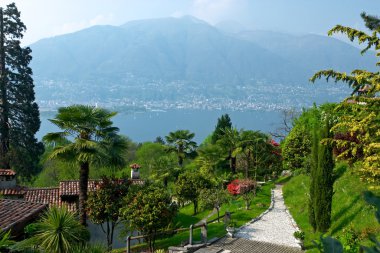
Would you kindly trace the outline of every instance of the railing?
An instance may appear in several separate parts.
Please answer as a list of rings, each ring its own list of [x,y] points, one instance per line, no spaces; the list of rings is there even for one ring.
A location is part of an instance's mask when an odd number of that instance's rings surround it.
[[[201,242],[203,243],[207,243],[207,223],[211,223],[217,221],[222,218],[225,217],[225,214],[216,218],[207,222],[207,221],[203,223],[194,225],[190,225],[190,227],[188,228],[181,228],[173,230],[168,230],[157,233],[154,235],[173,234],[189,230],[189,245],[193,245],[193,239],[194,229],[201,228]],[[131,252],[131,241],[145,238],[151,235],[153,234],[148,235],[130,236],[127,236],[126,243],[126,252],[129,253]]]

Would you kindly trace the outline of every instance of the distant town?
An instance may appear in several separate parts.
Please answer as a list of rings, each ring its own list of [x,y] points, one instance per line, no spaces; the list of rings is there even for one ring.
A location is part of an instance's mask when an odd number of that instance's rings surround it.
[[[60,107],[81,103],[114,109],[125,112],[168,110],[173,109],[216,110],[226,110],[237,111],[256,110],[267,111],[284,110],[292,108],[300,110],[311,106],[313,102],[317,104],[340,101],[349,94],[345,86],[330,84],[311,84],[307,83],[300,85],[270,84],[260,83],[234,86],[218,85],[192,85],[179,81],[166,83],[162,81],[121,85],[115,84],[104,87],[95,85],[81,84],[69,82],[43,81],[36,81],[36,88],[37,101],[41,111],[54,111]]]

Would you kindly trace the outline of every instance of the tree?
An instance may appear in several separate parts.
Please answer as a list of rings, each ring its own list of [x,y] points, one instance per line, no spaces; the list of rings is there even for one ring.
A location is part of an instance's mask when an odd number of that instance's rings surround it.
[[[165,155],[158,158],[152,162],[152,171],[149,177],[149,178],[160,182],[166,187],[168,186],[169,181],[175,181],[178,177],[179,174],[181,170],[177,165],[176,162],[176,158],[171,156],[172,155]]]
[[[244,159],[245,175],[248,180],[249,175],[249,171],[253,164],[254,168],[254,175],[255,181],[257,178],[258,170],[261,166],[261,168],[268,168],[272,165],[275,160],[280,161],[279,157],[274,155],[275,147],[271,143],[268,135],[264,134],[259,131],[245,130],[240,131],[240,141],[239,146],[237,151],[241,154],[242,160]]]
[[[270,132],[270,133],[273,137],[278,138],[282,140],[286,138],[289,133],[291,132],[293,124],[295,119],[300,116],[300,114],[296,109],[292,108],[290,109],[285,109],[281,111],[282,119],[281,125],[274,131],[276,132]]]
[[[125,206],[122,210],[124,219],[128,222],[131,229],[139,231],[145,235],[145,238],[149,246],[150,252],[154,252],[154,246],[157,233],[163,230],[172,222],[177,210],[177,206],[171,202],[171,198],[165,189],[154,186],[148,186],[142,188],[137,191],[130,192],[125,199]]]
[[[86,242],[89,238],[89,233],[84,226],[81,225],[74,213],[65,208],[52,207],[46,212],[38,222],[34,224],[35,231],[30,239],[29,238],[16,244],[16,249],[21,251],[25,249],[34,248],[40,249],[44,252],[50,252],[63,253],[72,252],[74,248]]]
[[[201,203],[204,208],[211,208],[216,210],[217,212],[217,217],[219,223],[219,220],[220,214],[219,214],[221,206],[225,203],[229,201],[229,197],[226,190],[222,188],[214,188],[216,187],[208,189],[203,189],[200,191],[200,195]]]
[[[218,118],[217,124],[213,133],[212,134],[211,139],[211,143],[214,144],[224,136],[226,130],[232,128],[232,123],[230,118],[228,114],[225,114]]]
[[[34,87],[31,68],[28,66],[31,60],[31,49],[28,47],[22,48],[20,42],[26,29],[20,18],[20,13],[17,9],[16,5],[14,3],[7,5],[6,9],[0,8],[0,164],[1,168],[14,168],[21,176],[28,177],[38,172],[38,165],[39,157],[43,152],[43,145],[35,137],[35,133],[39,130],[40,124],[38,105],[35,101]]]
[[[198,210],[199,197],[200,193],[203,189],[211,188],[211,183],[204,177],[198,173],[195,173],[187,172],[180,175],[176,183],[176,194],[179,200],[179,201],[183,202],[185,201],[189,201],[193,202],[194,210],[194,215],[196,215]]]
[[[103,177],[101,181],[97,183],[97,190],[93,192],[89,193],[87,204],[88,213],[90,220],[97,224],[101,226],[102,231],[106,234],[108,250],[112,250],[112,246],[113,240],[114,230],[120,220],[121,214],[120,210],[123,205],[123,198],[128,194],[129,183],[123,180],[114,178]]]
[[[196,144],[196,142],[192,141],[195,135],[194,133],[190,133],[190,131],[188,130],[178,130],[174,132],[170,132],[169,135],[165,137],[166,141],[168,145],[168,151],[176,153],[178,158],[178,164],[181,168],[183,165],[184,158],[195,152]]]
[[[206,176],[209,175],[215,175],[217,168],[218,164],[224,160],[225,158],[225,153],[223,149],[219,146],[210,144],[202,147],[198,149],[198,156],[195,160],[195,162],[199,167],[201,175],[202,174]]]
[[[323,125],[320,129],[320,133],[317,137],[315,132],[315,136],[312,151],[312,157],[313,161],[312,166],[310,194],[311,200],[310,220],[314,230],[321,232],[326,232],[330,226],[331,222],[331,216],[332,202],[334,178],[333,173],[334,165],[333,150],[331,142],[323,141],[332,136],[330,132],[331,126],[330,118],[328,114]]]
[[[358,150],[363,149],[363,157],[359,159],[362,178],[372,183],[377,183],[380,178],[380,141],[380,131],[378,131],[378,126],[380,122],[380,99],[377,97],[380,91],[380,72],[372,72],[365,70],[356,69],[349,74],[333,70],[323,70],[316,73],[310,80],[313,82],[325,76],[327,81],[331,78],[338,82],[343,82],[353,89],[352,93],[352,97],[346,99],[336,110],[343,114],[338,123],[331,129],[336,134],[343,135],[356,138],[347,138],[334,140],[334,146],[345,151],[337,157],[339,158],[356,156]],[[380,58],[380,39],[378,35],[380,32],[380,20],[378,17],[369,15],[362,13],[361,15],[366,25],[373,33],[369,35],[362,31],[344,26],[338,25],[329,31],[330,36],[335,33],[344,33],[351,41],[358,40],[359,44],[366,44],[366,47],[361,51],[364,53],[373,47],[376,52],[376,56]],[[380,66],[379,61],[376,66]],[[357,96],[353,96],[356,92]]]
[[[60,132],[50,133],[44,136],[43,140],[48,143],[57,144],[49,157],[51,159],[61,159],[79,165],[80,169],[79,178],[79,211],[81,224],[86,225],[86,212],[87,190],[90,165],[99,164],[121,166],[125,164],[122,154],[127,148],[125,140],[117,135],[118,128],[112,126],[111,118],[117,114],[101,108],[82,105],[74,105],[72,106],[59,108],[58,113],[55,118],[50,120],[54,124],[64,131]],[[67,137],[73,138],[73,141],[68,141]],[[68,143],[64,145],[58,145],[61,143]]]
[[[235,128],[230,129],[226,128],[224,131],[223,139],[222,137],[217,143],[219,145],[227,149],[228,154],[228,158],[227,158],[230,162],[230,167],[231,173],[235,174],[236,172],[236,158],[239,151],[239,144],[241,140],[240,132]]]

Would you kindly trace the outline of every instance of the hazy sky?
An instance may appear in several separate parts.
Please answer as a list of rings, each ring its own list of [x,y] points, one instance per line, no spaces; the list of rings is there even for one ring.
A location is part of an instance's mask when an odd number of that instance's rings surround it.
[[[370,14],[380,15],[380,0],[243,0],[12,0],[0,0],[0,6],[2,7],[11,2],[15,2],[22,15],[22,19],[28,29],[24,38],[24,44],[29,44],[43,38],[76,31],[94,25],[105,24],[120,25],[131,20],[173,16],[192,15],[213,24],[226,20],[239,21],[245,28],[300,33],[309,33],[326,34],[327,30],[337,24],[341,24],[363,29],[360,14],[363,10]]]

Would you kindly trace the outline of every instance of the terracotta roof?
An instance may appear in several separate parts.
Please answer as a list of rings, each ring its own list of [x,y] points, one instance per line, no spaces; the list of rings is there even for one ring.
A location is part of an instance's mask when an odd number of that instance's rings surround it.
[[[51,205],[56,205],[60,206],[61,200],[59,192],[59,188],[31,188],[26,191],[26,192],[24,196],[25,201],[41,203]]]
[[[10,169],[0,169],[0,175],[5,176],[14,176],[16,175],[15,171],[14,171]]]
[[[25,193],[27,189],[27,187],[17,186],[13,188],[0,189],[0,195],[7,196],[23,196]]]
[[[72,180],[68,181],[60,181],[59,190],[61,196],[75,196],[79,195],[79,181],[77,180]],[[97,184],[100,180],[89,180],[88,183],[88,192],[92,192],[92,191],[96,190]]]
[[[28,202],[24,201],[7,199],[0,199],[0,230],[7,230],[12,229],[12,233],[23,233],[23,228],[27,223],[32,221],[38,217],[40,213],[41,213],[47,208],[46,204]]]

